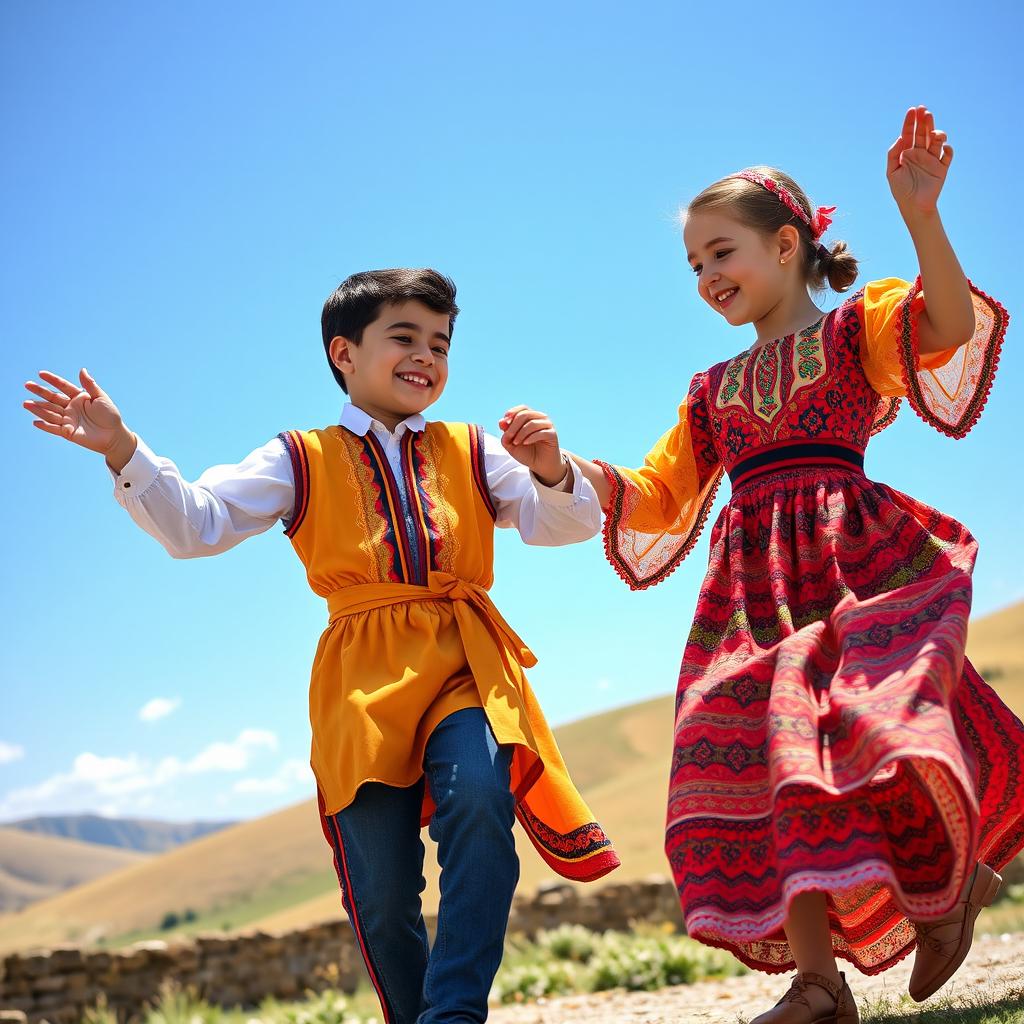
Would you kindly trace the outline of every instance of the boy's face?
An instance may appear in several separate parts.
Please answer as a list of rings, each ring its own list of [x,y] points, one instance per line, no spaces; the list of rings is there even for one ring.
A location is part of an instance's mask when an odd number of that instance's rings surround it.
[[[411,300],[398,304],[387,304],[381,307],[378,317],[364,329],[361,343],[356,345],[341,337],[333,338],[329,350],[332,361],[344,373],[352,402],[392,429],[407,416],[422,412],[439,398],[447,382],[449,341],[449,314],[435,312],[419,301]]]

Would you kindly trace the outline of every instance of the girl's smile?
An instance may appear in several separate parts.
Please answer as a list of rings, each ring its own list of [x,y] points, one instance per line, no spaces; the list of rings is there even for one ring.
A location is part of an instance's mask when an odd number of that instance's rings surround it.
[[[687,258],[695,274],[700,297],[732,326],[754,324],[760,342],[783,336],[807,326],[821,315],[809,295],[800,264],[799,237],[795,227],[785,227],[776,234],[766,234],[749,227],[719,209],[707,209],[687,215],[684,227]]]

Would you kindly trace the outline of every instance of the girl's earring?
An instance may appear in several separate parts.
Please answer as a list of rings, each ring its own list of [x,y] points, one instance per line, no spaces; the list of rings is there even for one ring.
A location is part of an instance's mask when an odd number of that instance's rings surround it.
[[[785,258],[780,258],[779,262],[781,266],[782,265],[786,262]]]

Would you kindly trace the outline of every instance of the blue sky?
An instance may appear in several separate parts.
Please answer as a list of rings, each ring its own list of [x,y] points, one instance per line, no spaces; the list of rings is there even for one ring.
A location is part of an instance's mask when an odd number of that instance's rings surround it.
[[[787,168],[819,204],[839,206],[833,229],[862,259],[863,279],[916,273],[913,250],[887,190],[884,158],[909,104],[928,103],[957,151],[941,210],[967,272],[1014,313],[1024,309],[1013,229],[1019,225],[1020,8],[977,4],[969,24],[960,5],[922,5],[895,18],[890,4],[696,7],[682,4],[271,3],[83,4],[12,0],[0,6],[0,101],[4,142],[0,311],[8,499],[4,504],[0,734],[0,818],[83,810],[175,818],[252,816],[310,795],[306,693],[310,660],[326,616],[285,539],[276,529],[217,559],[174,563],[117,508],[101,460],[34,430],[20,404],[22,383],[44,367],[70,376],[86,364],[147,442],[193,477],[211,463],[236,460],[283,428],[318,426],[335,420],[342,401],[321,353],[319,308],[347,273],[378,266],[434,265],[456,279],[462,309],[439,417],[494,424],[508,406],[523,401],[553,413],[564,447],[634,466],[669,424],[692,373],[748,346],[753,335],[729,328],[697,300],[674,218],[680,204],[717,176],[756,162]],[[604,562],[598,541],[559,551],[524,548],[514,534],[500,537],[494,599],[541,659],[531,678],[554,723],[670,691],[707,557],[706,538],[680,571],[655,590],[631,595]],[[1011,326],[996,387],[980,425],[961,443],[940,438],[908,412],[868,449],[868,473],[967,522],[980,541],[975,610],[985,613],[1024,597],[1018,509],[1023,494],[1017,445],[1024,361]]]

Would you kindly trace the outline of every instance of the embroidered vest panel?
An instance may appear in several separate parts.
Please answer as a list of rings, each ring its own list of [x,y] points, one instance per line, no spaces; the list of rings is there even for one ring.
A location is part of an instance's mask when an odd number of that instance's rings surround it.
[[[493,581],[493,539],[495,511],[484,473],[483,432],[478,426],[431,421],[421,433],[405,432],[401,442],[401,466],[404,479],[405,501],[383,446],[372,431],[362,437],[338,425],[314,431],[289,431],[280,435],[291,458],[295,487],[295,503],[285,531],[305,567],[311,589],[323,597],[346,586],[389,582],[425,585],[430,571],[443,571],[488,589]]]

